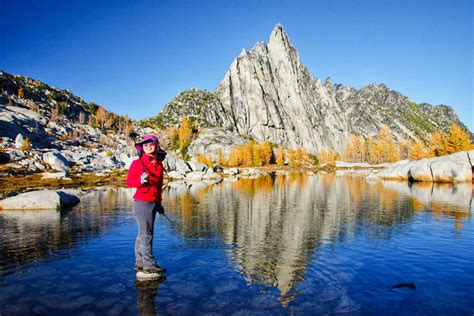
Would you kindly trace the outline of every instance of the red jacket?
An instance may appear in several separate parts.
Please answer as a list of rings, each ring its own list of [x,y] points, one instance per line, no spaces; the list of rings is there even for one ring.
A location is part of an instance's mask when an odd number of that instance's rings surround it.
[[[162,162],[157,160],[153,157],[143,154],[142,157],[133,161],[129,169],[126,183],[128,187],[133,187],[137,188],[133,198],[135,200],[151,202],[157,202],[161,203],[162,197],[163,171],[163,167]],[[140,180],[141,176],[145,170],[149,176],[148,183],[141,184]],[[140,162],[140,158],[143,164]]]

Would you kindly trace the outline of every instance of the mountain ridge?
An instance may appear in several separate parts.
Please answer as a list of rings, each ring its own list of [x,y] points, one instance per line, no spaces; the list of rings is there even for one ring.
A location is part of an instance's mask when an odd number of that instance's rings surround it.
[[[435,130],[448,131],[450,123],[455,123],[467,130],[466,126],[461,122],[451,107],[443,105],[432,106],[427,103],[416,104],[399,92],[390,89],[385,83],[373,83],[358,89],[340,84],[333,84],[329,76],[323,84],[320,79],[312,75],[308,68],[303,65],[298,55],[282,25],[278,23],[271,33],[268,44],[258,41],[250,51],[244,48],[232,62],[224,77],[213,92],[208,92],[219,100],[209,111],[214,110],[213,117],[206,118],[207,113],[200,113],[209,124],[223,127],[243,135],[249,135],[260,141],[269,141],[289,147],[303,146],[315,153],[323,149],[341,151],[352,134],[368,137],[374,137],[383,125],[388,125],[396,139],[405,138],[413,139],[418,138],[428,141],[430,133]],[[184,104],[180,113],[197,114],[192,104]],[[169,107],[165,105],[159,115],[170,115]]]

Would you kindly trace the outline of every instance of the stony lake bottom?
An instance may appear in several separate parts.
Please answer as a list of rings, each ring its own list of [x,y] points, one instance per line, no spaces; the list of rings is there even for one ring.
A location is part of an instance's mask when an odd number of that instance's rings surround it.
[[[166,279],[153,282],[135,282],[133,249],[137,228],[131,205],[133,190],[122,188],[104,188],[82,196],[79,206],[63,211],[0,211],[0,315],[62,314],[89,315],[151,315],[321,315],[329,314],[372,315],[472,315],[474,311],[474,226],[472,218],[472,184],[449,185],[411,184],[399,182],[367,182],[364,178],[332,175],[293,174],[227,181],[212,186],[171,183],[165,190],[163,203],[171,222],[159,215],[155,224],[154,253],[161,265],[167,268]]]

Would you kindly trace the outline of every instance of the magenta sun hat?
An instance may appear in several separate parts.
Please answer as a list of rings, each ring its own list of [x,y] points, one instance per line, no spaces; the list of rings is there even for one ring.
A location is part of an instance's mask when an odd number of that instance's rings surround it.
[[[149,134],[149,135],[144,136],[139,142],[135,143],[135,147],[139,153],[140,152],[143,150],[143,144],[152,142],[156,144],[158,148],[157,149],[158,151],[159,147],[159,142],[158,138],[154,135],[153,134]]]

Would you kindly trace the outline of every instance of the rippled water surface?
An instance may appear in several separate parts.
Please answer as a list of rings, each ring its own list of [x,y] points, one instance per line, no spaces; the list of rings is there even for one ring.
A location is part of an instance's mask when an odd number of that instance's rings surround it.
[[[472,217],[472,185],[412,185],[396,182],[367,182],[362,178],[344,176],[292,174],[230,181],[210,186],[204,184],[186,185],[174,183],[166,188],[163,203],[172,222],[158,216],[155,228],[154,252],[160,264],[168,269],[167,278],[163,282],[135,283],[133,248],[137,229],[131,206],[132,191],[127,189],[106,189],[83,196],[79,205],[69,211],[0,211],[0,315],[58,314],[109,315],[135,314],[210,315],[318,315],[322,314],[389,315],[472,315],[474,311],[474,228]]]

